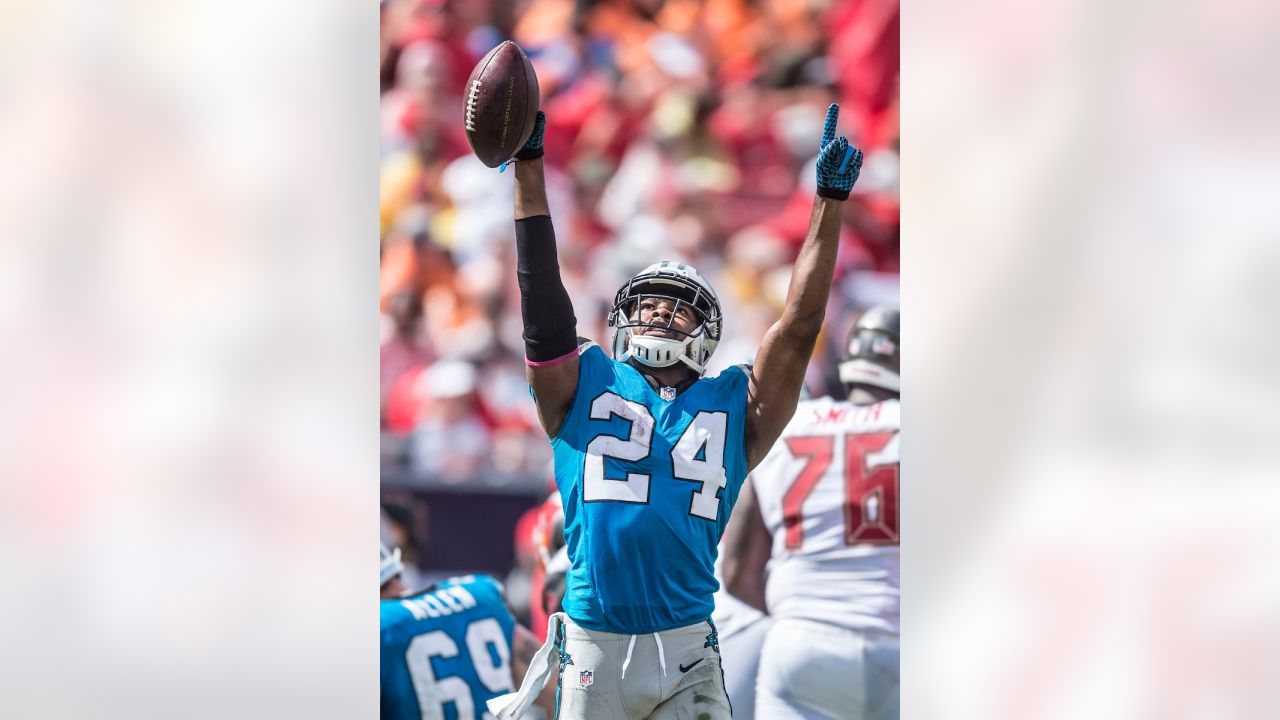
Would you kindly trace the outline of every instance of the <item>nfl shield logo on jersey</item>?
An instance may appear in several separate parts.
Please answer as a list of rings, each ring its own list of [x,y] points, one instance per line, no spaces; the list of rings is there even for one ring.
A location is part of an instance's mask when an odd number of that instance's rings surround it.
[[[593,670],[584,670],[580,672],[580,685],[583,687],[587,687],[593,684]]]
[[[662,387],[660,390],[660,398],[665,401],[670,401],[674,399],[676,395],[675,389],[671,387]]]

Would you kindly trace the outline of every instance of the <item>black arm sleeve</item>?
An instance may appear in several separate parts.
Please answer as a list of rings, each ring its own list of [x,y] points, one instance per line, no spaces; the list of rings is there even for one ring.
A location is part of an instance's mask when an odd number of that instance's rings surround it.
[[[545,362],[557,359],[575,351],[577,347],[576,320],[570,299],[561,279],[557,258],[554,230],[549,216],[541,215],[516,220],[517,270],[520,292],[526,354],[528,362]]]

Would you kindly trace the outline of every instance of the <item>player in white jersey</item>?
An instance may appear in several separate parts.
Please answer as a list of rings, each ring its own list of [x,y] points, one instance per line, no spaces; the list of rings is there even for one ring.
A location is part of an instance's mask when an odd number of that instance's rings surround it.
[[[899,713],[899,310],[884,305],[864,313],[852,331],[839,374],[849,391],[849,400],[820,399],[804,401],[764,461],[753,471],[725,537],[724,575],[728,591],[774,617],[763,647],[757,684],[756,711],[761,718],[897,718]]]

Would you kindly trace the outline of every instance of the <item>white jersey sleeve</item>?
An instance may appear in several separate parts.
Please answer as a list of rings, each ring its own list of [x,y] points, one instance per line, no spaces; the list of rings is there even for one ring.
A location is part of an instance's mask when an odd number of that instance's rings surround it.
[[[899,453],[900,407],[897,400],[862,406],[824,398],[802,402],[779,440],[751,476],[763,519],[774,540],[765,595],[771,615],[815,620],[849,628],[897,633],[899,608]]]

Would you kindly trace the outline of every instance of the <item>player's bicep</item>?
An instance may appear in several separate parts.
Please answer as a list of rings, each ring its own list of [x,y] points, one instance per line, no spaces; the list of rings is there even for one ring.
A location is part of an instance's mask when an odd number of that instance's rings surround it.
[[[539,419],[548,437],[555,438],[573,403],[578,382],[580,360],[576,350],[573,354],[554,364],[526,364],[526,376],[532,390]]]
[[[748,469],[752,469],[765,457],[795,412],[803,384],[806,368],[813,348],[787,339],[780,320],[766,334],[757,352],[755,363],[751,367],[748,378],[746,432]]]

